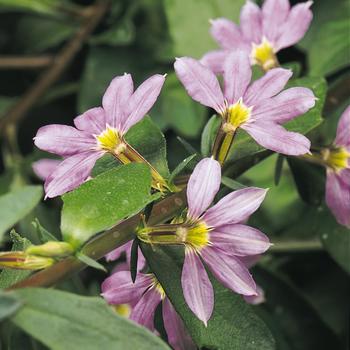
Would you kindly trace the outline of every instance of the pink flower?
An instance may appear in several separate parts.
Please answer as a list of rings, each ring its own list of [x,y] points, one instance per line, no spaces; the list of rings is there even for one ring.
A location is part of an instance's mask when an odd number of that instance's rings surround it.
[[[133,241],[130,241],[115,249],[106,255],[105,257],[107,261],[114,261],[120,258],[123,253],[125,253],[126,257],[126,262],[129,269],[130,269],[131,253],[131,249]],[[142,270],[145,265],[146,261],[144,257],[140,248],[138,248],[138,254],[137,269],[138,271]]]
[[[53,171],[57,169],[57,168],[61,162],[61,160],[51,159],[41,159],[32,163],[32,168],[36,176],[42,180],[45,181]]]
[[[243,50],[249,55],[251,64],[258,64],[262,66],[264,70],[268,70],[279,65],[275,54],[282,49],[296,44],[305,34],[309,27],[312,17],[312,13],[310,9],[312,1],[298,4],[291,8],[288,0],[266,0],[261,9],[253,2],[248,0],[241,10],[239,26],[227,19],[223,18],[219,18],[211,21],[211,34],[221,47],[221,50],[209,52],[200,61],[209,67],[215,72],[222,72],[224,59],[229,54],[231,50],[239,49]]]
[[[218,80],[212,71],[195,59],[185,57],[177,59],[175,63],[175,70],[178,77],[185,87],[189,95],[195,100],[206,106],[214,109],[223,118],[222,129],[227,135],[234,135],[238,128],[244,129],[258,143],[262,146],[273,151],[288,155],[301,155],[309,152],[311,142],[301,134],[285,130],[281,125],[306,112],[315,105],[315,98],[313,92],[309,89],[301,87],[292,87],[281,92],[293,73],[289,70],[280,68],[271,69],[261,78],[250,84],[252,73],[248,57],[244,51],[235,51],[228,56],[224,65],[224,88],[222,93]],[[221,163],[220,154],[218,158]]]
[[[164,326],[168,336],[168,343],[176,350],[190,350],[196,348],[192,340],[186,331],[183,323],[170,302],[161,286],[153,274],[147,274],[139,273],[134,284],[130,276],[130,271],[119,271],[107,278],[102,285],[102,296],[106,299],[108,303],[117,305],[124,304],[130,304],[132,308],[130,319],[148,328],[152,331],[155,331],[154,324],[154,317],[157,306],[162,302],[162,309]]]
[[[159,75],[154,75],[141,84],[134,93],[133,88],[133,83],[130,73],[123,76],[119,76],[113,79],[103,96],[102,107],[93,108],[74,119],[74,127],[63,125],[49,125],[40,128],[34,140],[37,147],[48,152],[56,154],[65,158],[46,180],[45,185],[46,197],[55,197],[75,188],[84,182],[89,175],[96,161],[107,152],[111,153],[122,161],[129,162],[130,160],[125,154],[127,147],[123,137],[132,126],[141,120],[154,104],[164,83],[165,76]]]
[[[258,230],[243,224],[253,212],[257,210],[266,195],[267,190],[251,187],[236,191],[224,197],[216,204],[208,209],[219,189],[221,180],[221,168],[219,163],[211,158],[205,158],[197,164],[188,182],[187,191],[188,212],[186,220],[182,223],[151,227],[146,227],[138,232],[139,238],[147,243],[156,244],[185,244],[185,256],[181,279],[184,297],[188,305],[195,315],[206,325],[212,313],[214,305],[214,291],[202,261],[206,264],[213,274],[225,287],[245,296],[257,296],[257,291],[255,283],[242,259],[248,256],[260,254],[266,251],[270,246],[269,239]]]
[[[350,228],[350,107],[349,105],[340,118],[338,125],[336,137],[332,149],[325,149],[322,153],[323,158],[327,166],[326,195],[326,201],[328,206],[339,223]]]

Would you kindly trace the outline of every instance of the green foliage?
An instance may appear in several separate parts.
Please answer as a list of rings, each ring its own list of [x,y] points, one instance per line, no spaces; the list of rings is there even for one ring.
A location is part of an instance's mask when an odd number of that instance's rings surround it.
[[[34,186],[28,185],[13,191],[0,196],[0,237],[10,228],[20,220],[28,214],[36,207],[40,200],[42,196],[42,190],[41,186]]]
[[[1,321],[7,318],[16,312],[22,305],[22,304],[17,298],[10,294],[0,291],[0,321]]]
[[[29,12],[35,12],[45,14],[56,14],[57,10],[57,7],[61,1],[57,0],[0,0],[0,8],[2,11],[7,10],[15,10]]]
[[[155,198],[150,194],[151,184],[151,177],[150,172],[147,166],[142,164],[129,164],[107,171],[93,179],[85,183],[77,189],[63,196],[63,204],[61,223],[61,228],[64,239],[69,242],[76,245],[80,245],[86,241],[94,234],[109,228],[124,218],[129,217],[137,213],[146,205]]]
[[[56,290],[26,288],[15,292],[16,297],[24,304],[11,319],[13,323],[53,350],[67,350],[86,349],[86,350],[127,348],[145,350],[152,349],[169,349],[166,345],[157,337],[150,332],[119,316],[100,298],[84,297],[69,293]]]
[[[152,270],[163,287],[167,295],[184,322],[188,331],[198,347],[203,348],[227,350],[233,349],[252,350],[260,349],[265,350],[274,349],[274,341],[267,327],[255,314],[252,308],[238,295],[224,288],[213,278],[211,278],[215,293],[215,304],[213,314],[208,322],[207,328],[196,317],[189,309],[184,299],[181,284],[181,277],[183,253],[182,248],[158,247],[150,247],[149,245],[141,244],[142,250]]]
[[[234,1],[226,0],[165,0],[164,5],[170,33],[173,44],[174,56],[191,56],[198,58],[211,49],[217,48],[217,44],[210,38],[209,32],[210,26],[209,19],[213,19],[217,17],[226,17],[232,20],[236,21],[239,16],[240,9],[246,1],[238,0]]]

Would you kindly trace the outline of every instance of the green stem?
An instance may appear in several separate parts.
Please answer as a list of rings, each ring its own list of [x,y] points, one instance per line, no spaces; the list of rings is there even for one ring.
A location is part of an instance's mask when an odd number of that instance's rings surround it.
[[[82,248],[82,253],[95,260],[102,258],[109,252],[122,245],[134,238],[134,233],[140,221],[140,213],[130,218],[119,223],[109,230],[95,237]],[[60,261],[51,267],[36,273],[25,279],[13,285],[8,289],[14,289],[26,287],[49,287],[54,285],[58,282],[85,268],[86,265],[74,257],[69,257]],[[159,224],[167,221],[173,217],[184,208],[186,204],[185,195],[185,190],[168,197],[154,205],[148,224],[153,225]]]
[[[269,248],[268,253],[296,253],[303,252],[318,251],[322,251],[323,249],[322,243],[318,240],[302,240],[298,241],[273,241],[274,245]]]

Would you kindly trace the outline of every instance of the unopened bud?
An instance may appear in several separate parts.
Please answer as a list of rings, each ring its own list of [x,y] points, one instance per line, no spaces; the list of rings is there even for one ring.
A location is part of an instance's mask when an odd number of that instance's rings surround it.
[[[51,258],[32,255],[27,254],[21,251],[12,251],[10,252],[4,252],[0,253],[0,268],[8,268],[24,270],[34,270],[43,269],[48,267],[55,263],[55,260]]]
[[[29,254],[45,257],[64,257],[72,255],[74,253],[74,249],[70,243],[64,242],[54,241],[50,241],[40,245],[33,245],[29,246],[26,250],[26,253]]]

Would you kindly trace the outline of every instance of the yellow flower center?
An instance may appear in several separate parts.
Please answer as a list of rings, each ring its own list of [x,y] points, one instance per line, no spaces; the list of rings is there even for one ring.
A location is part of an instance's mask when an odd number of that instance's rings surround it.
[[[279,65],[272,45],[266,38],[263,38],[262,42],[258,45],[257,45],[253,43],[252,48],[251,56],[254,64],[258,64],[259,65],[266,71]]]
[[[350,157],[350,153],[343,147],[338,147],[340,148],[329,149],[325,149],[321,152],[323,159],[327,165],[335,171],[338,172],[342,170],[343,169],[348,168],[348,160]]]
[[[128,318],[129,317],[131,312],[131,308],[129,304],[122,304],[118,305],[115,305],[115,311],[116,311],[118,315]]]
[[[200,221],[189,227],[183,226],[179,227],[176,231],[176,235],[179,241],[192,247],[197,251],[199,251],[203,248],[209,244],[209,229],[205,223]]]
[[[151,288],[155,288],[158,293],[160,294],[162,299],[164,299],[166,295],[165,292],[163,288],[157,279],[153,274],[150,274],[150,275],[152,278],[152,283]]]
[[[233,134],[239,126],[246,122],[249,118],[251,113],[251,107],[249,107],[245,106],[241,99],[233,105],[229,106],[226,113],[227,113],[226,121],[223,125],[223,130],[225,133],[229,133]]]
[[[107,127],[100,135],[96,136],[97,141],[100,148],[101,149],[110,152],[118,154],[123,153],[125,150],[126,146],[122,140],[117,130],[113,128]]]

